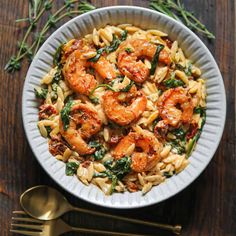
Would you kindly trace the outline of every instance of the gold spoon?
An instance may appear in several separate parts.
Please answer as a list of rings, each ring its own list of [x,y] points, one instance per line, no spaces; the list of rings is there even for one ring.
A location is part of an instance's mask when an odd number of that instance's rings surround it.
[[[174,225],[163,224],[151,222],[129,218],[98,212],[72,206],[62,194],[56,190],[50,187],[41,185],[37,186],[31,188],[27,190],[21,195],[20,199],[20,203],[25,212],[31,216],[37,219],[44,220],[50,220],[58,218],[67,212],[72,211],[76,211],[89,214],[103,217],[107,217],[111,219],[121,220],[127,222],[145,225],[159,228],[171,231],[179,236],[182,227],[179,225]]]

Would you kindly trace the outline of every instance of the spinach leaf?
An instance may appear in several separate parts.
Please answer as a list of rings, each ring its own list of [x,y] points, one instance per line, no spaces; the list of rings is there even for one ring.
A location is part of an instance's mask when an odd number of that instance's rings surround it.
[[[173,79],[169,79],[165,81],[164,82],[165,87],[169,89],[170,88],[175,88],[181,86],[185,85],[183,84],[185,83],[181,80],[179,80],[172,78]]]
[[[112,165],[113,160],[112,162],[112,160],[108,160],[103,163],[106,168],[110,169]]]
[[[100,84],[97,86],[90,92],[89,97],[90,100],[95,99],[95,97],[93,97],[93,92],[94,94],[95,90],[101,87],[106,87],[106,88],[115,92],[117,91],[113,89],[112,86],[111,86],[108,84]]]
[[[57,70],[53,77],[52,83],[57,83],[57,85],[59,81],[63,79],[62,69],[62,65],[58,65]]]
[[[118,38],[114,35],[113,37],[113,41],[112,41],[110,46],[108,46],[98,49],[97,52],[96,56],[93,56],[95,57],[89,59],[88,61],[93,62],[97,62],[101,56],[103,52],[111,53],[112,52],[116,50],[119,46],[122,41],[126,40],[127,36],[128,31],[127,33],[126,29],[123,33],[122,31],[121,37],[120,39]]]
[[[99,98],[95,97],[89,97],[89,98],[93,104],[99,104]]]
[[[106,152],[106,150],[103,146],[102,144],[95,140],[96,141],[90,141],[89,144],[90,147],[96,148],[96,150],[94,154],[93,155],[94,159],[97,160],[101,160],[104,156]]]
[[[48,89],[44,88],[36,88],[38,89],[34,89],[35,94],[36,98],[42,99],[46,99],[47,93],[48,93]]]
[[[104,166],[107,168],[106,171],[99,173],[95,174],[94,177],[108,177],[111,181],[112,182],[111,189],[111,193],[113,193],[117,184],[118,180],[121,180],[126,174],[130,172],[131,160],[129,157],[125,157],[118,160],[117,160],[114,164],[112,160],[107,160],[109,161],[104,162]]]
[[[115,51],[119,46],[121,42],[116,36],[112,36],[114,37],[113,41],[112,41],[110,46],[107,46],[105,50],[106,50],[107,53],[110,53]]]
[[[180,64],[176,64],[176,69],[183,71],[187,76],[191,76],[192,74],[192,64],[190,63],[186,66],[188,67],[185,67]]]
[[[113,175],[112,176],[111,180],[112,182],[110,194],[112,194],[115,190],[115,188],[117,184],[118,180],[117,176]]]
[[[61,111],[60,114],[61,114],[61,118],[63,125],[64,130],[67,130],[69,126],[70,119],[69,116],[71,108],[73,104],[73,102],[71,99],[70,102],[69,100]]]
[[[185,142],[178,142],[177,140],[173,140],[171,141],[167,144],[171,145],[173,149],[175,149],[178,154],[182,154],[185,153],[186,149],[185,148]]]
[[[106,153],[106,149],[102,146],[100,149],[96,150],[94,154],[93,155],[94,159],[97,160],[101,160],[103,158]]]
[[[127,29],[126,31],[125,29],[121,34],[121,39],[119,40],[124,41],[125,41],[127,37],[128,33]]]
[[[120,159],[115,162],[115,163],[110,169],[113,174],[117,176],[118,179],[122,179],[126,174],[130,172],[131,160],[131,158],[129,157],[124,157]]]
[[[76,172],[79,166],[80,165],[74,162],[69,162],[67,163],[66,164],[66,171],[65,171],[67,176],[73,176]]]
[[[184,71],[187,76],[191,76],[192,74],[192,65],[190,62],[187,67],[186,67]]]
[[[206,111],[206,108],[202,107],[198,106],[200,107],[195,107],[194,109],[194,113],[199,114],[200,114],[201,118],[203,116]]]
[[[54,66],[59,66],[61,64],[61,60],[63,49],[64,43],[60,45],[57,49],[55,53],[53,58],[53,62]]]
[[[167,178],[169,178],[173,176],[173,173],[165,172],[162,174]]]
[[[157,65],[159,60],[159,56],[160,52],[164,49],[164,45],[158,45],[154,56],[151,64],[150,75],[154,75],[156,68]]]
[[[91,140],[88,144],[90,147],[95,148],[101,147],[101,144],[96,140],[92,141]]]
[[[47,131],[48,137],[49,135],[52,130],[53,129],[49,126],[45,126],[45,127]]]
[[[101,56],[102,54],[106,49],[106,47],[102,48],[101,48],[97,50],[97,53],[95,57],[94,55],[94,57],[89,59],[88,61],[93,62],[97,62]]]
[[[170,132],[175,135],[178,139],[183,140],[184,140],[185,136],[186,136],[186,132],[181,128],[177,128],[179,129],[175,129]]]
[[[128,53],[132,53],[133,52],[132,48],[125,48],[125,51]]]

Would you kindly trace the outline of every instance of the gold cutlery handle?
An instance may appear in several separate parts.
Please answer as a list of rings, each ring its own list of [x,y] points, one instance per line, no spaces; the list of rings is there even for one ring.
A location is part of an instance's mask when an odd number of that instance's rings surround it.
[[[139,234],[125,233],[119,232],[107,231],[101,230],[91,229],[85,228],[81,228],[71,227],[72,231],[77,232],[89,233],[94,234],[106,235],[117,236],[149,236],[147,235]]]
[[[141,220],[129,218],[124,217],[120,216],[111,215],[111,214],[104,213],[88,210],[86,209],[73,207],[72,210],[80,212],[97,216],[106,217],[112,219],[120,220],[123,221],[131,223],[140,224],[148,226],[156,227],[162,229],[171,231],[177,235],[180,235],[182,227],[181,225],[173,225],[157,223]]]

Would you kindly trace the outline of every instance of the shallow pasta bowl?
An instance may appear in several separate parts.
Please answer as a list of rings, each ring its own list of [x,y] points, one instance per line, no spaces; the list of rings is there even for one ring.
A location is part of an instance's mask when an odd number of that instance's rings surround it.
[[[22,113],[24,126],[29,143],[38,161],[49,175],[53,179],[62,187],[75,196],[92,203],[103,206],[114,208],[135,208],[149,205],[160,202],[176,194],[193,182],[206,167],[212,158],[219,144],[223,131],[225,121],[226,109],[226,103],[224,85],[220,72],[214,59],[207,48],[198,37],[182,24],[160,13],[145,8],[126,6],[118,6],[114,7],[101,8],[77,17],[69,21],[53,33],[43,45],[35,57],[28,71],[23,91],[23,102]],[[49,71],[53,61],[53,56],[58,46],[72,38],[80,38],[87,34],[92,32],[93,28],[98,28],[103,27],[107,24],[115,24],[130,23],[145,29],[157,29],[166,32],[172,40],[177,40],[188,58],[201,69],[203,78],[207,78],[206,82],[207,92],[207,102],[206,123],[195,150],[189,158],[190,164],[180,173],[168,179],[163,183],[158,186],[153,187],[146,195],[142,195],[141,191],[134,193],[115,193],[110,196],[105,196],[103,192],[93,185],[87,186],[83,185],[75,176],[71,177],[65,175],[65,164],[59,161],[49,153],[47,140],[42,137],[37,127],[38,115],[38,103],[34,94],[34,88],[40,85],[41,78]]]

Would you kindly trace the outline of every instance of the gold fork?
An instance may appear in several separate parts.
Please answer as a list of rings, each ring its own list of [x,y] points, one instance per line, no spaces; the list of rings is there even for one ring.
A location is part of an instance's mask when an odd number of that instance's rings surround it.
[[[20,215],[19,217],[12,217],[12,221],[18,223],[11,223],[12,229],[10,230],[11,232],[25,235],[38,236],[58,236],[67,232],[74,231],[74,232],[85,233],[97,234],[101,235],[120,236],[148,236],[146,235],[136,234],[117,232],[101,230],[91,229],[79,227],[78,228],[74,227],[71,226],[67,224],[61,219],[51,220],[47,221],[43,221],[32,218],[23,211],[13,211],[13,214]]]

